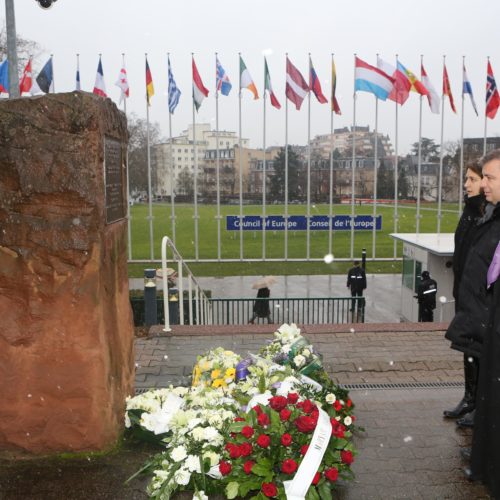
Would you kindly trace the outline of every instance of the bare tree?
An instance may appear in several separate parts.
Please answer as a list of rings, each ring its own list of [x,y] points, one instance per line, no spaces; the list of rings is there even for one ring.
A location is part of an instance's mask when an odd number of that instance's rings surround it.
[[[43,51],[42,47],[36,42],[32,40],[25,39],[18,35],[16,40],[19,70],[22,71],[27,62],[30,57],[35,61],[42,55]],[[5,27],[0,30],[0,60],[7,57],[7,37]]]

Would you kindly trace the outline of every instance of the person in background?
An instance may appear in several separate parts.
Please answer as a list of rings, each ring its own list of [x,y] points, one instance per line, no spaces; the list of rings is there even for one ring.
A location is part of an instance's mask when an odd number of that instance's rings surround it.
[[[257,295],[257,299],[254,303],[253,310],[253,316],[248,322],[253,325],[256,318],[267,318],[268,323],[272,323],[269,301],[270,293],[270,289],[267,287],[263,287],[258,289]]]
[[[436,307],[437,282],[430,277],[430,273],[424,270],[421,274],[421,281],[417,289],[417,297],[419,306],[418,315],[418,322],[433,322],[433,312]]]
[[[477,225],[477,221],[484,215],[486,200],[480,186],[482,174],[480,165],[476,162],[468,165],[466,172],[464,187],[465,186],[464,209],[455,232],[454,243],[453,268],[454,279],[453,288],[453,294],[455,301],[455,311],[459,310],[460,306],[459,299],[459,291],[461,279],[464,271],[465,264]],[[464,353],[463,357],[464,363],[464,371],[465,389],[464,396],[454,409],[443,411],[444,417],[458,419],[459,426],[473,426],[473,413],[475,405],[479,367],[479,358]]]
[[[347,287],[350,288],[352,298],[353,297],[363,297],[363,292],[366,288],[366,275],[364,269],[360,265],[359,261],[355,260],[353,263],[353,267],[348,271],[347,278]],[[352,300],[351,307],[351,312],[354,317],[356,302],[358,302],[358,317],[360,313],[363,314],[364,308],[364,299],[359,299],[355,300]]]

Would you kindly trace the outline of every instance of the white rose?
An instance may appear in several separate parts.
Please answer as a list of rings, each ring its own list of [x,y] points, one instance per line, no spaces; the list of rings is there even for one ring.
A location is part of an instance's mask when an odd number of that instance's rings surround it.
[[[347,426],[350,426],[352,423],[352,418],[350,416],[346,416],[344,420],[344,424]]]
[[[335,403],[336,399],[336,396],[332,393],[330,393],[326,395],[325,399],[327,403],[331,404]]]
[[[291,349],[291,345],[290,344],[286,344],[282,346],[282,352],[287,355],[288,355]]]
[[[210,461],[210,465],[213,466],[219,464],[220,459],[220,455],[215,452],[211,451],[206,451],[202,456],[204,461],[207,457]]]
[[[130,428],[131,426],[131,422],[129,417],[128,412],[125,412],[125,426],[126,428]]]
[[[172,450],[171,455],[172,460],[176,462],[179,462],[185,459],[187,455],[186,449],[182,446],[178,446]]]
[[[191,475],[189,471],[183,468],[177,470],[174,474],[174,478],[178,485],[186,485],[190,482]]]
[[[185,462],[185,467],[191,472],[196,472],[200,473],[201,472],[200,461],[199,457],[194,455],[188,455],[188,456]]]
[[[311,355],[311,351],[308,349],[304,349],[302,352],[302,353],[305,357],[309,357]]]
[[[206,495],[205,494],[203,490],[201,490],[199,491],[194,493],[193,498],[193,500],[208,500],[208,496]]]
[[[219,439],[220,434],[219,433],[216,428],[210,427],[208,427],[204,429],[204,436],[205,440],[210,441],[214,440],[214,441]]]
[[[300,367],[304,365],[306,360],[305,357],[301,355],[296,355],[293,360],[296,366],[300,368]]]
[[[205,429],[201,427],[197,427],[192,430],[192,435],[191,433],[192,438],[196,441],[201,441],[204,439],[205,435]]]

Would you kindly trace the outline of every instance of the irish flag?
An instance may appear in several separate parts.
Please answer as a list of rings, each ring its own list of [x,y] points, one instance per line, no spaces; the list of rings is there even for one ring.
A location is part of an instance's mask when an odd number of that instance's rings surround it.
[[[208,96],[209,92],[204,86],[196,66],[195,61],[193,56],[192,61],[193,85],[193,101],[197,112],[201,105],[204,98]]]
[[[267,64],[267,61],[265,57],[265,89],[269,94],[271,102],[271,105],[278,109],[282,108],[279,102],[276,97],[272,88],[271,80]]]
[[[249,72],[243,60],[240,55],[240,90],[245,88],[253,93],[254,99],[258,99],[258,93],[257,89]]]

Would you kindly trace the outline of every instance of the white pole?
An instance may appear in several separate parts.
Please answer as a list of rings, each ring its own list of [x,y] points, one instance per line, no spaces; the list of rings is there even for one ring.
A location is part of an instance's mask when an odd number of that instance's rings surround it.
[[[329,221],[328,248],[328,252],[331,256],[333,253],[332,245],[333,243],[333,206],[333,161],[334,139],[334,121],[333,98],[333,89],[332,94],[330,125],[330,133],[331,147],[330,156],[329,179]],[[331,56],[332,66],[332,72],[333,70],[334,59],[334,54],[332,52]]]
[[[198,214],[197,193],[198,189],[197,185],[198,169],[197,145],[196,142],[196,127],[195,112],[195,108],[194,97],[193,99],[192,117],[193,125],[193,141],[194,163],[194,221],[195,239],[194,243],[195,247],[195,260],[197,261],[199,257],[198,238]],[[192,57],[194,58],[194,53],[192,53]]]
[[[168,281],[166,269],[167,269],[167,245],[170,239],[165,235],[162,240],[161,252],[162,256],[162,271],[163,293],[164,315],[164,327],[163,331],[167,332],[171,331],[169,320],[169,298]]]
[[[130,189],[129,166],[129,157],[128,144],[127,146],[125,163],[126,162],[127,189],[127,220],[128,242],[128,257],[130,261],[132,258],[132,250],[131,227],[130,199]],[[124,96],[123,101],[123,111],[126,117],[127,115],[126,96]],[[125,68],[125,53],[122,53],[122,60],[123,68]],[[77,67],[79,72],[79,54],[77,54]]]
[[[285,261],[288,260],[288,98],[285,97],[285,199],[284,232],[285,230],[284,237],[285,240],[284,245],[284,257]],[[285,53],[286,57],[288,62],[288,53]]]
[[[487,119],[486,108],[485,108],[484,127],[484,131],[483,150],[483,156],[486,155],[487,145]],[[487,68],[488,70],[489,62],[489,56],[487,56]],[[487,76],[488,78],[488,74],[487,72]]]
[[[154,250],[153,227],[152,197],[151,163],[150,158],[150,138],[149,115],[149,102],[148,98],[147,89],[146,90],[146,104],[147,132],[147,162],[148,184],[148,214],[149,225],[150,247],[150,260],[153,261],[154,259]],[[147,52],[145,56],[147,63]]]
[[[174,187],[176,176],[175,178],[174,167],[175,163],[174,158],[173,146],[172,127],[172,114],[169,109],[169,144],[170,166],[170,177],[171,181],[170,185],[171,205],[171,215],[170,215],[172,230],[172,240],[175,246],[176,238],[176,228],[175,205],[175,191]],[[168,65],[170,70],[169,52],[168,55]]]
[[[443,150],[444,123],[445,99],[444,90],[442,93],[442,108],[441,125],[440,148],[439,176],[438,181],[438,204],[437,227],[437,232],[439,236],[441,229],[441,219],[442,215],[441,210],[442,200],[442,196],[441,192],[442,188],[443,159],[444,155]],[[443,57],[443,72],[445,67],[445,54]]]
[[[267,63],[264,56],[264,78],[263,113],[263,160],[262,183],[262,259],[265,260],[266,258],[266,101],[267,97],[265,89],[266,89],[266,75]]]
[[[178,256],[179,260],[178,263],[178,286],[179,308],[179,324],[182,325],[184,324],[184,301],[183,296],[184,298],[183,279],[183,272],[182,259],[179,258],[181,256]]]
[[[50,54],[50,57],[52,61],[52,82],[50,86],[49,87],[49,93],[50,91],[50,87],[52,87],[52,92],[54,93],[56,92],[55,85],[55,75],[53,59],[53,54]],[[19,83],[18,86],[19,88]]]
[[[398,102],[395,102],[395,150],[394,173],[394,232],[397,233],[399,224],[398,203],[399,189],[398,185],[399,175],[398,144],[398,124],[399,126],[398,117],[399,112],[398,107]],[[393,245],[393,258],[396,259],[397,257],[397,242],[394,238]],[[398,66],[398,54],[396,54],[396,69]]]
[[[242,143],[242,114],[241,101],[242,97],[241,78],[241,74],[240,75],[239,98],[238,100],[239,104],[239,217],[240,225],[239,229],[240,241],[240,260],[243,260],[243,200],[242,196],[243,186],[242,163],[243,158]],[[241,65],[241,53],[238,53],[240,65]],[[239,72],[241,73],[241,67]]]
[[[220,170],[219,137],[219,124],[218,103],[219,95],[217,83],[216,82],[215,100],[216,98],[216,186],[217,208],[217,258],[220,262],[221,256],[221,224],[220,201]],[[216,51],[215,55],[216,59],[216,73],[217,71],[217,57],[218,53]]]
[[[355,78],[354,74],[354,82],[353,105],[353,117],[352,140],[352,164],[351,169],[352,173],[351,186],[351,230],[350,253],[350,258],[352,261],[354,254],[354,230],[355,208],[355,168],[356,154],[355,147],[356,125],[356,99]],[[356,61],[356,54],[354,54],[355,59]]]
[[[465,56],[463,56],[463,70],[462,93],[462,102],[461,117],[461,121],[460,158],[459,188],[459,207],[458,211],[459,217],[462,212],[463,186],[464,164],[464,156],[463,152],[464,142],[464,97],[464,80],[465,60]]]
[[[193,298],[192,281],[192,277],[191,273],[189,273],[188,278],[188,295],[189,307],[188,305],[189,313],[189,324],[193,326]]]
[[[420,215],[421,193],[421,166],[422,160],[421,153],[422,131],[422,105],[423,97],[421,94],[419,97],[419,124],[418,147],[417,174],[417,191],[416,224],[416,234],[418,235],[420,231]],[[421,55],[421,79],[422,77],[423,55]]]
[[[374,174],[373,185],[373,217],[372,240],[372,258],[376,258],[376,228],[377,202],[377,191],[378,181],[377,177],[378,171],[377,167],[378,159],[378,99],[375,95],[375,134],[374,157],[374,165],[373,170]]]
[[[306,199],[307,206],[306,211],[306,260],[310,261],[310,224],[311,212],[310,208],[311,202],[311,197],[310,193],[311,189],[311,156],[310,137],[311,115],[311,92],[309,89],[308,94],[308,112],[307,135],[307,176]],[[311,74],[311,58],[309,52],[309,75]],[[310,75],[309,78],[309,87],[311,87],[311,80]]]

